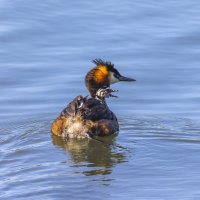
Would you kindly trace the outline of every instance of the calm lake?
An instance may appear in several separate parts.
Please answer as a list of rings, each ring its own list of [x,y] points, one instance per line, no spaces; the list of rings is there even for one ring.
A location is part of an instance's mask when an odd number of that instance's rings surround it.
[[[0,0],[0,178],[0,199],[5,200],[22,199],[72,199],[155,200],[200,200],[200,73],[200,2],[192,0],[179,1],[175,0],[162,1],[148,0],[135,1],[127,0],[123,1],[105,0],[99,1],[29,0]],[[112,145],[106,146],[97,141],[85,139],[64,141],[51,135],[50,128],[53,121],[73,98],[79,95],[88,95],[84,82],[85,75],[94,65],[91,60],[99,58],[113,62],[121,74],[136,79],[135,83],[117,83],[111,87],[119,90],[117,98],[111,98],[106,102],[119,119],[120,131],[118,136],[114,138],[104,138]]]

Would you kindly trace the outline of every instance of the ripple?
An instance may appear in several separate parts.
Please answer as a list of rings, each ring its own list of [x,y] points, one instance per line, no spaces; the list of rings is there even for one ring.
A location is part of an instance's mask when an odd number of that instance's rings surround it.
[[[131,136],[134,136],[134,138],[140,139],[144,140],[145,139],[151,140],[149,139],[155,139],[172,140],[190,142],[199,141],[200,137],[199,130],[200,132],[199,124],[195,123],[191,120],[186,118],[166,117],[160,117],[156,116],[156,117],[151,116],[153,117],[143,118],[135,118],[131,119],[121,118],[120,120],[121,128],[122,126],[121,131],[126,133],[130,131],[130,129],[132,133]],[[126,134],[128,135],[129,138],[130,134]]]
[[[1,91],[0,106],[0,165],[0,192],[1,199],[127,199],[199,199],[200,193],[199,186],[200,152],[199,143],[200,139],[199,82],[199,20],[199,3],[190,1],[177,2],[171,1],[109,1],[73,1],[69,2],[61,1],[18,0],[18,1],[1,0],[0,53],[0,87]],[[137,80],[135,84],[121,83],[112,86],[119,90],[119,99],[112,99],[108,100],[109,105],[118,117],[121,129],[118,137],[105,139],[111,144],[106,146],[99,142],[92,140],[65,141],[50,135],[50,123],[74,96],[80,94],[87,95],[84,83],[85,72],[92,68],[93,64],[88,61],[97,57],[112,61],[122,74],[129,75]]]

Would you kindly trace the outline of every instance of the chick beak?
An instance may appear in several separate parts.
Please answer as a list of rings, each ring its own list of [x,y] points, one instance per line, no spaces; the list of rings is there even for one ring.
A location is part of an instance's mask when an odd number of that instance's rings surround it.
[[[118,79],[120,80],[118,81],[125,81],[132,82],[137,80],[130,78],[122,76],[121,75]]]

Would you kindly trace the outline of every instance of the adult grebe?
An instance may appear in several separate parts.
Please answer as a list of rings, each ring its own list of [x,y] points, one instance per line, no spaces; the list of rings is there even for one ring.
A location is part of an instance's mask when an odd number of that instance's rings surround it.
[[[88,73],[85,78],[85,83],[88,90],[91,96],[90,98],[81,96],[77,96],[61,113],[59,117],[53,122],[51,129],[53,134],[67,138],[81,138],[88,137],[92,138],[95,136],[107,136],[119,132],[119,125],[115,114],[111,111],[107,105],[105,98],[112,97],[116,97],[112,93],[117,91],[111,89],[110,86],[112,84],[121,81],[135,81],[134,79],[125,77],[120,74],[111,62],[104,61],[100,59],[96,59],[92,61],[96,66],[90,71]]]

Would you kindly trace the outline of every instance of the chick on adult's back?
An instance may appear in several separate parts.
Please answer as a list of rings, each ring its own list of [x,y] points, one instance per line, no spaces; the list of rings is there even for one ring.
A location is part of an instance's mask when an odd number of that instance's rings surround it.
[[[117,119],[115,115],[108,107],[106,102],[106,98],[114,96],[111,93],[115,91],[110,88],[111,84],[121,81],[135,81],[134,79],[128,78],[121,75],[114,66],[111,62],[106,62],[99,59],[92,61],[97,65],[93,69],[89,71],[85,78],[86,87],[89,91],[91,98],[81,96],[77,96],[61,113],[59,117],[53,122],[51,130],[53,134],[67,138],[78,138],[98,136],[105,136],[113,134],[119,131],[119,127]]]

